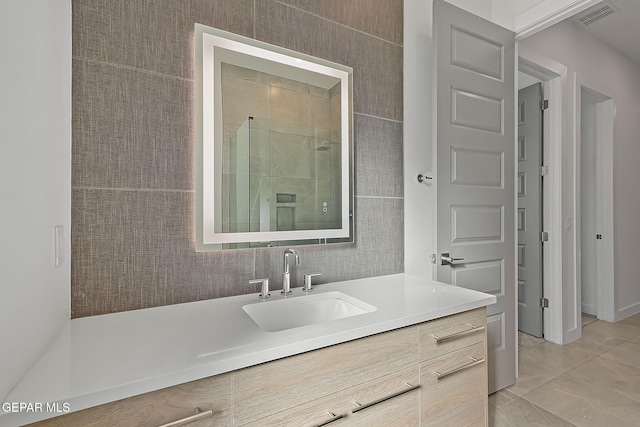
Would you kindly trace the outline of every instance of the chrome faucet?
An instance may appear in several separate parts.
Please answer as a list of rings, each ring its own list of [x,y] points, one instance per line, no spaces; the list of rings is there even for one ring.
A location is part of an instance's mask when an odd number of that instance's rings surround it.
[[[291,293],[290,284],[290,276],[288,259],[288,255],[293,255],[295,258],[296,266],[300,266],[300,259],[298,251],[291,249],[286,249],[284,252],[284,256],[283,279],[283,285],[281,293],[284,295],[287,295]]]

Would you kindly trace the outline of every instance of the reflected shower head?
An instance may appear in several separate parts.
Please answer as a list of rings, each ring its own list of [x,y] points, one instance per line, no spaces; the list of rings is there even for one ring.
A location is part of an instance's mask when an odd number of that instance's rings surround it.
[[[332,148],[329,146],[330,142],[328,141],[323,141],[321,145],[321,146],[316,148],[316,151],[328,151]],[[326,144],[328,145],[325,145]]]

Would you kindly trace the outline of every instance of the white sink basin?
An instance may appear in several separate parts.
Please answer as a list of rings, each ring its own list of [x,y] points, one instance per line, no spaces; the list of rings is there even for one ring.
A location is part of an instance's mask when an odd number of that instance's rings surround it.
[[[275,301],[268,301],[245,305],[243,309],[261,329],[270,332],[280,331],[319,323],[374,312],[377,308],[360,300],[340,292],[334,291],[322,293],[313,294]]]

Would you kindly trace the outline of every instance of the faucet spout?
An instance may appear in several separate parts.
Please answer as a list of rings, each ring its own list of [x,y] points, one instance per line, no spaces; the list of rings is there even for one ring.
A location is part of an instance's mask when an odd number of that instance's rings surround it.
[[[290,284],[290,274],[288,258],[289,255],[294,255],[295,259],[296,266],[300,266],[300,257],[298,251],[291,249],[285,249],[283,256],[283,285],[281,293],[287,295],[291,293]]]

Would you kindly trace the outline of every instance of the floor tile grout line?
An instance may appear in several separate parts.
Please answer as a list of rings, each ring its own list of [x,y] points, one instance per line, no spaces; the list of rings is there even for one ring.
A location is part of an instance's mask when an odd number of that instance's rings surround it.
[[[513,401],[507,403],[494,411],[494,413],[499,411],[500,408],[503,408],[509,405],[514,404],[519,400],[522,400],[535,407],[538,411],[542,411],[550,414],[556,417],[561,419],[572,426],[578,427],[575,424],[561,416],[538,405],[530,401],[522,396],[520,396],[516,399],[511,400]]]
[[[628,396],[617,390],[617,388],[611,389],[604,387],[597,382],[588,381],[584,379],[576,377],[572,377],[572,378],[582,382],[586,383],[603,391],[607,393],[613,394],[617,396],[625,399],[631,402],[640,404],[640,401],[639,401]],[[616,362],[619,363],[621,362]]]
[[[638,346],[640,343],[631,341],[638,338],[640,334],[624,339],[609,333],[602,333],[598,332],[596,337],[593,336],[585,342],[589,346],[591,340],[597,344],[587,350],[587,359],[580,362],[566,370],[559,371],[554,368],[550,368],[555,372],[552,377],[532,388],[520,396],[516,396],[523,400],[521,401],[543,410],[547,413],[551,414],[558,419],[570,425],[575,425],[570,421],[565,419],[561,414],[545,408],[531,401],[531,393],[543,387],[565,375],[568,380],[575,381],[586,385],[593,386],[602,391],[635,404],[638,400],[622,390],[614,389],[601,386],[601,382],[597,382],[597,378],[589,380],[572,372],[584,365],[588,363],[592,363],[596,360],[601,363],[606,363],[610,361],[606,355],[610,352],[629,342]],[[509,415],[505,415],[510,411],[503,411],[504,407],[513,403],[517,398],[500,406],[495,406],[491,416],[494,419],[507,421],[509,424]],[[545,365],[544,360],[550,356],[557,356],[562,357],[566,355],[564,352],[558,355],[547,355],[543,350],[542,354],[533,354],[531,359],[532,363]],[[610,359],[615,363],[635,369],[640,369],[640,366],[625,363],[628,358],[619,358],[619,360]],[[507,390],[513,395],[516,395],[507,388],[503,397],[510,398],[506,393]],[[572,350],[582,351],[582,347],[578,345]],[[538,347],[534,346],[519,352],[525,354],[528,349]],[[605,343],[610,340],[614,340],[617,344]],[[541,355],[543,360],[538,360]],[[556,408],[559,412],[562,409]]]
[[[607,393],[615,394],[616,395],[632,402],[640,403],[636,400],[629,397],[615,389],[611,389],[601,386],[600,384],[589,381],[580,377],[569,374],[572,371],[583,365],[592,361],[600,357],[603,353],[593,357],[560,374],[540,385],[530,390],[521,396],[520,397],[530,403],[539,407],[541,407],[530,400],[525,396],[545,385],[557,379],[562,376],[566,375],[575,380],[588,384],[601,390]],[[560,415],[542,407],[541,408],[559,417],[568,422],[571,422]],[[621,345],[623,344],[619,344],[606,351],[605,353]],[[617,338],[610,335],[606,336],[610,338]],[[625,363],[617,362],[618,363],[626,365]]]

